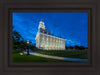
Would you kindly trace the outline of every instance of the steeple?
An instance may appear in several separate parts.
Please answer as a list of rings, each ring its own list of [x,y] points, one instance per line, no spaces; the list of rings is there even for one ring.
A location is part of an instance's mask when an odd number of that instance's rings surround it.
[[[40,23],[39,21],[39,25],[38,29],[43,28],[41,29],[45,29],[45,27],[42,17]]]

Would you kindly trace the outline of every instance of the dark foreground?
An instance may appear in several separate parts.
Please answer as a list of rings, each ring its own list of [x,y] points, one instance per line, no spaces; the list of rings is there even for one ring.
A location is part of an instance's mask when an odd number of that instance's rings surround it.
[[[51,51],[47,50],[49,51],[43,50],[45,51],[34,51],[34,52],[42,54],[50,55],[55,56],[65,57],[78,58],[87,59],[87,50],[80,50],[82,51],[78,50],[74,50],[73,52],[73,50],[59,51],[52,51],[54,50]],[[59,60],[53,59],[41,57],[33,55],[20,55],[19,52],[15,52],[14,54],[13,52],[13,62],[76,62],[78,61],[73,61]]]

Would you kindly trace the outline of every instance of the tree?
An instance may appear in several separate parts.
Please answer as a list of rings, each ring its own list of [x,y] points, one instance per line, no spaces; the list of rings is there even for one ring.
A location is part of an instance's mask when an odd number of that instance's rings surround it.
[[[66,45],[65,49],[67,50],[68,48]]]
[[[79,49],[79,46],[75,45],[75,49]]]
[[[13,49],[16,50],[24,50],[28,49],[35,50],[37,48],[33,45],[30,44],[32,43],[31,40],[29,44],[28,45],[26,40],[25,42],[23,38],[17,31],[13,31],[13,37],[12,35],[13,41]]]
[[[80,46],[79,48],[80,50],[84,50],[86,48],[84,46]]]
[[[22,40],[24,40],[20,34],[16,31],[13,31],[13,36],[16,40],[18,42]]]
[[[24,41],[23,37],[16,31],[13,31],[13,37],[12,35],[13,41],[13,49],[16,50],[22,49],[20,50],[24,49],[26,49],[22,47],[26,47],[23,45],[25,44]]]
[[[71,46],[68,48],[73,49],[73,47]]]

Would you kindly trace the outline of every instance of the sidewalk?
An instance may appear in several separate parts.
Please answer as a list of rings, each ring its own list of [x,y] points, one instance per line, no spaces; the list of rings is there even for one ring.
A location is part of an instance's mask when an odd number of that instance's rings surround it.
[[[61,60],[74,61],[87,62],[89,60],[87,59],[74,58],[62,57],[54,56],[46,55],[38,53],[30,52],[31,55],[34,55],[47,58],[56,59]]]

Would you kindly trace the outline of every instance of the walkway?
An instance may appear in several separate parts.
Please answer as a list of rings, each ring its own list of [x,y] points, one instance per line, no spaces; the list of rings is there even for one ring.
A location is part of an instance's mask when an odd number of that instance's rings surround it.
[[[46,55],[38,53],[30,52],[31,55],[34,55],[47,58],[56,59],[61,60],[74,61],[87,62],[89,60],[87,59],[74,58],[62,57],[54,56]]]

